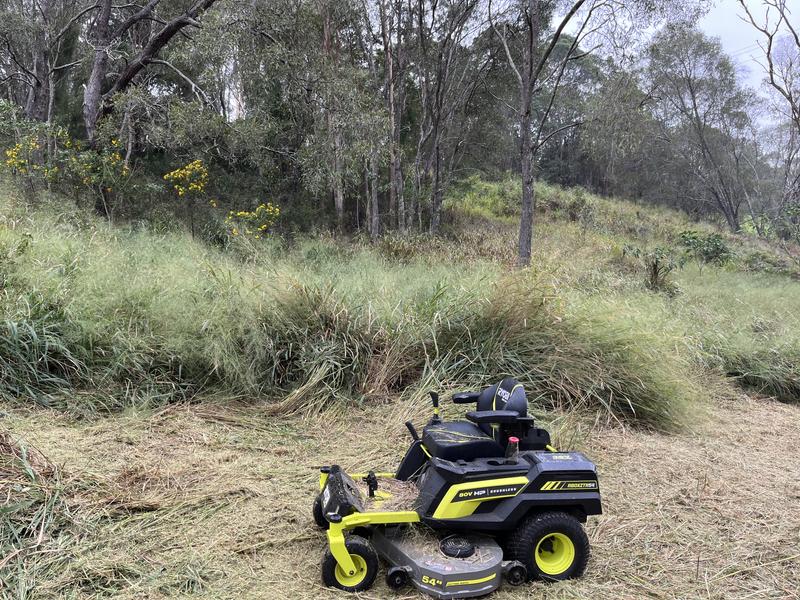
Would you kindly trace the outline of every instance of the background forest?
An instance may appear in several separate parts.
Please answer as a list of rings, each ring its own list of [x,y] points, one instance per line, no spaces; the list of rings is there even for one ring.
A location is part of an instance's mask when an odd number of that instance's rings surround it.
[[[798,232],[798,34],[789,7],[781,0],[753,6],[731,2],[731,18],[747,18],[761,33],[765,86],[758,90],[748,88],[720,44],[692,26],[708,6],[703,3],[662,3],[585,0],[572,3],[400,0],[231,2],[166,0],[117,5],[108,0],[9,0],[2,3],[0,70],[0,135],[9,147],[4,165],[33,192],[45,188],[66,192],[111,219],[188,223],[208,239],[224,244],[227,212],[241,213],[251,225],[288,231],[330,227],[377,236],[387,232],[440,232],[448,192],[471,175],[494,181],[512,178],[522,189],[498,209],[520,214],[519,262],[529,263],[535,179],[670,207],[762,235],[788,239]],[[185,192],[163,181],[163,175],[197,161],[198,172],[177,171],[171,182],[203,180]]]

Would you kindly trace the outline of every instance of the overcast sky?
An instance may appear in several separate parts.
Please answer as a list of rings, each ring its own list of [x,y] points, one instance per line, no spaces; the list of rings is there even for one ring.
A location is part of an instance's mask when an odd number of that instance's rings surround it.
[[[749,23],[745,23],[740,17],[745,15],[737,0],[716,0],[715,5],[706,16],[701,19],[698,24],[701,29],[708,34],[719,38],[726,53],[730,55],[741,70],[742,80],[747,82],[755,88],[759,88],[764,77],[764,71],[756,61],[761,61],[763,54],[757,44],[760,40],[760,35]],[[800,24],[800,0],[787,0],[787,5],[790,9],[795,23]],[[746,0],[752,13],[763,18],[764,10],[760,0]]]

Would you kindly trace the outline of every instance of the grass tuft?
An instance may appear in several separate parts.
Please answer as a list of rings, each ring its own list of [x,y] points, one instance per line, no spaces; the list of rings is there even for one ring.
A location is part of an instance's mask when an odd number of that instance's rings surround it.
[[[27,597],[27,591],[33,588],[37,579],[46,577],[67,559],[62,543],[67,536],[59,537],[74,524],[65,498],[60,469],[48,461],[41,453],[4,432],[0,432],[0,495],[3,499],[0,509],[0,594],[13,593],[18,597]]]

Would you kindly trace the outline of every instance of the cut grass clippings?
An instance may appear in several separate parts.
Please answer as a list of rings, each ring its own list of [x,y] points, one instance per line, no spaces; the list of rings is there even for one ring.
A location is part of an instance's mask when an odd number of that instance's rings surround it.
[[[10,425],[58,462],[68,464],[76,481],[96,481],[69,496],[84,533],[69,546],[71,559],[43,577],[29,574],[46,555],[33,555],[16,567],[30,598],[68,597],[163,598],[183,597],[236,598],[291,597],[301,599],[341,598],[341,593],[321,586],[319,566],[326,547],[325,535],[313,524],[311,512],[320,465],[338,463],[347,471],[393,470],[410,440],[398,412],[403,406],[418,427],[430,417],[430,409],[397,402],[353,408],[344,416],[329,409],[318,416],[273,418],[256,405],[223,403],[178,404],[156,412],[130,411],[89,422],[49,417],[39,411],[10,415]],[[531,583],[522,588],[504,587],[493,596],[500,600],[544,596],[555,599],[682,598],[792,598],[800,581],[800,562],[796,557],[800,531],[800,513],[786,509],[800,498],[800,488],[794,472],[784,466],[799,462],[796,432],[800,424],[800,408],[768,400],[740,397],[715,406],[713,419],[693,433],[663,434],[595,423],[575,413],[550,412],[539,424],[553,431],[557,448],[582,450],[598,464],[605,513],[587,523],[593,553],[584,578],[557,584]],[[382,571],[367,598],[391,598]],[[465,408],[444,401],[447,418],[458,417]],[[425,597],[409,588],[402,596],[421,600]]]

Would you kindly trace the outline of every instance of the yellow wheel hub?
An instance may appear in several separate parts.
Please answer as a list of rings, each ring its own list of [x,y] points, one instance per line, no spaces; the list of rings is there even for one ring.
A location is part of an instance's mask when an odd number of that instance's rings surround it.
[[[573,543],[569,537],[561,533],[552,533],[543,537],[536,546],[535,553],[535,559],[536,565],[541,572],[547,575],[557,576],[567,571],[572,564],[575,558],[575,548]]]
[[[346,587],[354,587],[363,581],[367,575],[367,564],[365,559],[358,555],[354,554],[349,554],[355,566],[355,573],[351,576],[343,570],[340,565],[337,564],[335,570],[335,577],[339,584]]]

